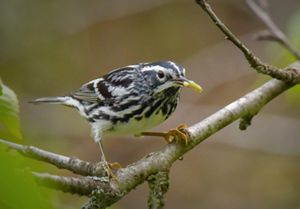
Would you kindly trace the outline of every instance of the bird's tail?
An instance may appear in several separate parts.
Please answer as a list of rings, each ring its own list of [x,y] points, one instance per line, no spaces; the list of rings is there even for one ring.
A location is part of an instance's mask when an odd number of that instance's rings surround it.
[[[69,102],[71,98],[67,96],[62,96],[60,97],[49,97],[39,98],[29,102],[29,103],[36,104],[57,104],[68,105]]]

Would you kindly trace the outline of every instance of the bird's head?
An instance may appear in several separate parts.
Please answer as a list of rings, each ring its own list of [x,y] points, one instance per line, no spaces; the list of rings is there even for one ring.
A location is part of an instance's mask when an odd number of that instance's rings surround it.
[[[150,87],[156,92],[160,92],[171,87],[186,87],[191,88],[200,93],[202,92],[202,87],[194,82],[195,81],[190,80],[185,77],[185,69],[181,66],[173,62],[169,61],[158,61],[160,62],[144,63],[140,64],[140,68],[143,75]]]

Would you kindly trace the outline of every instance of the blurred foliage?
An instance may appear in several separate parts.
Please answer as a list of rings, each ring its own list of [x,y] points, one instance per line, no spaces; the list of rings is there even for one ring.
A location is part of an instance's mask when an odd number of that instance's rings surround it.
[[[276,44],[276,45],[272,43],[269,48],[269,52],[272,57],[272,59],[277,66],[284,67],[292,63],[297,61],[297,60],[289,51],[281,49],[283,47]],[[290,19],[287,26],[287,34],[289,39],[293,46],[294,46],[300,50],[300,23],[299,25],[300,19],[300,10],[298,10]],[[300,87],[299,85],[289,90],[289,91],[286,95],[289,102],[293,104],[298,105],[300,104]]]
[[[3,209],[51,209],[49,202],[46,202],[46,198],[42,194],[39,187],[34,180],[30,170],[31,169],[27,168],[28,162],[23,159],[18,153],[11,151],[8,152],[7,146],[0,144],[0,165],[1,170],[0,179],[0,194],[1,198],[0,203],[0,208]]]
[[[288,34],[290,35],[290,39],[293,44],[300,50],[300,38],[299,40],[300,34],[300,24],[299,26],[300,18],[300,10],[298,10],[298,12],[292,17],[288,26]],[[290,91],[289,90],[289,94],[287,94],[288,100],[295,104],[298,105],[300,104],[300,86],[298,85]],[[290,58],[287,59],[289,59],[293,62],[294,61],[294,57]]]
[[[2,89],[2,82],[0,78],[0,95],[1,97],[3,93],[1,92],[3,92]]]
[[[1,88],[0,103],[0,134],[2,137],[12,139],[12,138],[17,139],[21,139],[20,124],[19,115],[18,117],[19,111],[19,107],[17,98],[14,92],[6,86],[4,84],[0,83]]]
[[[15,151],[8,149],[6,145],[0,144],[0,167],[1,171],[0,178],[0,209],[51,209],[50,205],[45,199],[41,193],[40,189],[34,180],[31,171],[28,167],[29,162],[26,160]],[[1,127],[0,137],[7,139],[21,139],[20,123],[18,114],[19,110],[17,97],[13,91],[3,84],[1,82],[0,87],[1,92],[0,101],[0,122],[3,127]]]

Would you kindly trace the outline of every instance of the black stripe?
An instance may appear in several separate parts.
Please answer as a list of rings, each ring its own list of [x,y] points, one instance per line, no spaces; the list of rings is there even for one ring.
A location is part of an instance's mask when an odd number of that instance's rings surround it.
[[[94,119],[101,120],[99,119],[106,120],[110,120],[111,116],[107,114],[102,111],[98,111],[100,112],[96,115],[94,115],[93,114],[92,119],[96,120]]]
[[[95,122],[96,121],[92,118],[87,118],[87,121],[91,123]]]
[[[119,122],[124,123],[122,122],[127,122],[132,118],[135,116],[137,116],[139,119],[138,120],[142,119],[138,117],[144,117],[141,115],[148,106],[148,103],[143,103],[140,108],[130,113],[123,115],[123,117],[112,117],[111,120],[113,124],[115,124]]]
[[[154,105],[150,107],[150,109],[146,112],[145,113],[145,117],[148,118],[153,114],[153,112],[157,110],[161,105],[164,100],[169,99],[167,98],[161,97]]]
[[[167,100],[168,101],[164,102],[161,108],[163,115],[167,115],[168,109],[170,105],[169,102],[171,101]]]
[[[169,117],[175,110],[177,106],[177,99],[173,101],[171,101],[169,109],[166,115],[165,119],[169,118]]]
[[[104,101],[100,101],[100,99],[98,102],[92,105],[87,108],[84,108],[84,110],[86,114],[87,115],[88,115],[94,110],[103,106],[105,106],[105,105]]]
[[[93,92],[95,92],[94,86],[94,82],[92,82],[86,85],[87,89],[88,89]]]
[[[132,100],[123,104],[119,105],[114,105],[111,109],[111,110],[116,112],[121,111],[128,109],[130,109],[131,106],[135,106],[139,104],[141,102],[139,98],[138,100]],[[126,100],[128,98],[122,98],[121,101],[124,99]]]
[[[110,83],[111,84],[115,86],[119,86],[121,87],[128,88],[128,87],[133,81],[133,79],[131,77],[127,76],[127,78],[123,79],[125,78],[123,78],[116,80],[111,80]]]
[[[108,92],[108,87],[103,80],[102,80],[98,82],[97,85],[98,90],[103,97],[106,98],[111,98],[112,96],[111,92],[109,90]]]
[[[173,87],[166,89],[161,96],[162,99],[156,104],[152,107],[151,108],[150,110],[145,113],[146,117],[150,117],[156,109],[157,109],[156,113],[154,114],[158,114],[160,110],[161,112],[162,110],[162,114],[167,116],[167,114],[169,110],[169,108],[171,109],[175,102],[176,104],[177,102],[176,98],[177,100],[178,92],[179,88],[177,87]],[[157,108],[160,106],[161,105],[160,109]]]

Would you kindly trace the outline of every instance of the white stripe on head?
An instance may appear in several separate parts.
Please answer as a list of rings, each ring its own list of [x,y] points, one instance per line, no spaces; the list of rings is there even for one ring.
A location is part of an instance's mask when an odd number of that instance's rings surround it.
[[[150,65],[148,66],[144,66],[141,70],[142,72],[149,71],[153,71],[153,70],[158,72],[160,70],[164,71],[167,69],[163,67],[158,65]]]
[[[133,65],[129,65],[126,67],[134,68],[138,68],[139,66],[139,64],[135,64]]]
[[[171,61],[168,61],[168,63],[174,67],[177,71],[179,75],[181,75],[185,76],[185,68],[181,67],[182,71],[180,70],[180,66],[179,66],[175,63]]]
[[[160,71],[162,71],[171,76],[172,78],[185,77],[185,70],[181,65],[177,65],[177,64],[171,61],[157,61],[159,62],[147,63],[139,63],[141,72],[144,72],[153,71],[157,73]]]

